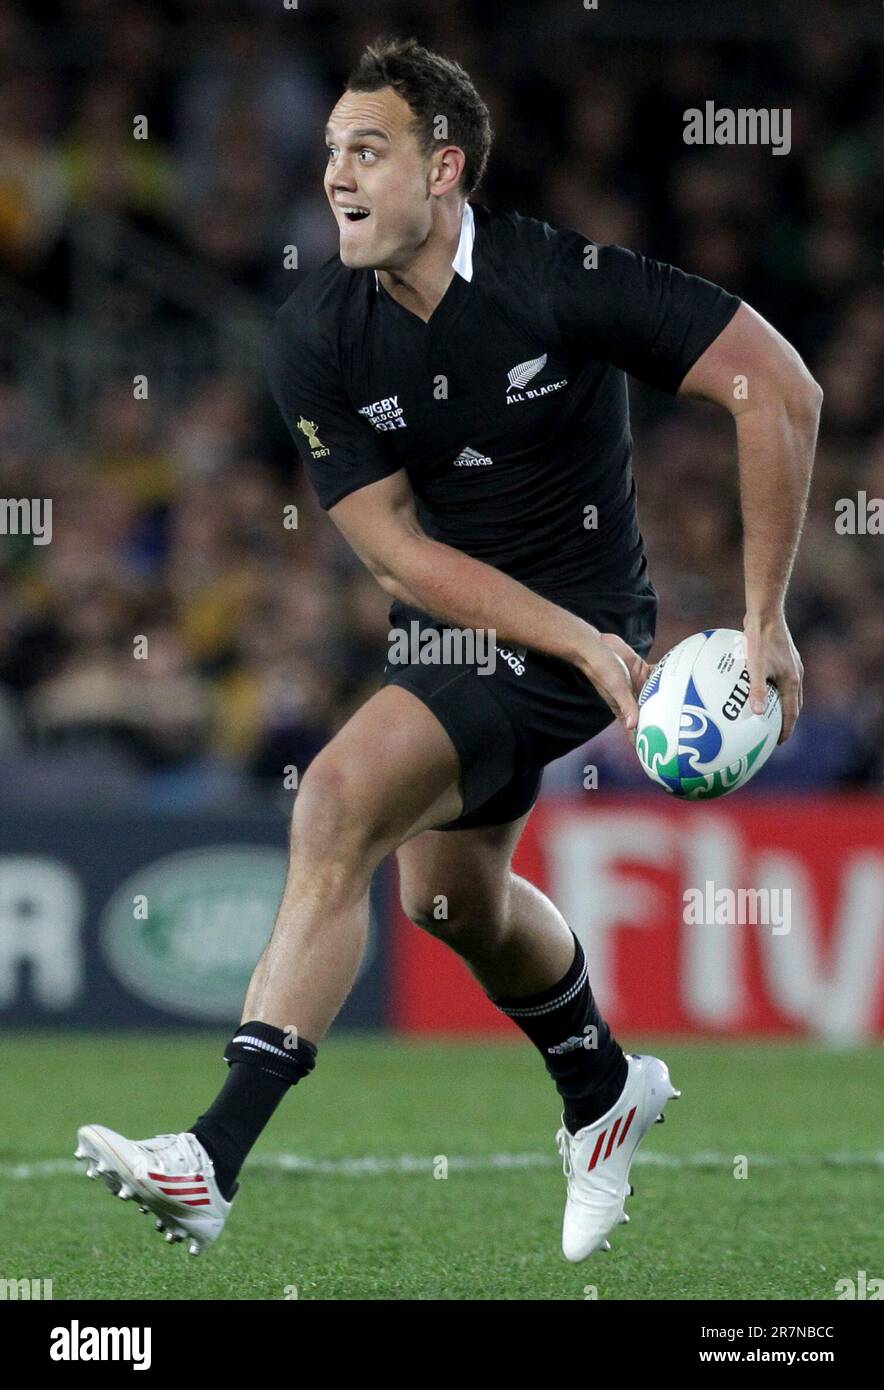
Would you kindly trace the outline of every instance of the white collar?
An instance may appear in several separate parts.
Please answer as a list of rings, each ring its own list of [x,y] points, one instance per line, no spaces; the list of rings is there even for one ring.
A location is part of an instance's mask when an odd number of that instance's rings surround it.
[[[471,281],[473,274],[473,248],[475,240],[475,222],[473,210],[469,202],[465,202],[459,241],[452,268],[467,281]],[[375,270],[376,289],[379,289],[379,279]]]
[[[452,265],[456,272],[466,280],[471,281],[473,273],[473,247],[475,239],[475,222],[473,210],[469,202],[465,202],[458,247]]]

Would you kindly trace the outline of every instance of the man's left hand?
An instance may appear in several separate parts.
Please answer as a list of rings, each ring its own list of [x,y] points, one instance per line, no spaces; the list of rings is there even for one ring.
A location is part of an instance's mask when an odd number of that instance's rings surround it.
[[[779,743],[784,743],[792,734],[801,709],[803,697],[803,666],[783,615],[767,621],[752,618],[747,614],[744,620],[747,666],[751,683],[749,699],[753,712],[763,714],[767,704],[767,678],[771,679],[777,686],[782,704],[783,722]]]

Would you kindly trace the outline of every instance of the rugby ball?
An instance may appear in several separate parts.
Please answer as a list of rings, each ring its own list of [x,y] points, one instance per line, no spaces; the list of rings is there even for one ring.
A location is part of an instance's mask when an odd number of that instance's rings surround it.
[[[778,742],[782,726],[781,701],[775,685],[769,680],[766,710],[761,716],[752,712],[749,702],[749,683],[743,634],[735,629],[711,629],[683,640],[661,658],[640,693],[635,748],[646,775],[677,797],[694,800],[720,797],[745,785],[766,762]]]

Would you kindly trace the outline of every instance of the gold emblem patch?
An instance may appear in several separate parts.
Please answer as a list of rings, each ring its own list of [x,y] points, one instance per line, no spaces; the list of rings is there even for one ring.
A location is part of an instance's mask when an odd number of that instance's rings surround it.
[[[329,454],[329,449],[322,444],[318,436],[316,422],[309,421],[302,416],[297,425],[298,430],[305,435],[313,457],[323,457]]]

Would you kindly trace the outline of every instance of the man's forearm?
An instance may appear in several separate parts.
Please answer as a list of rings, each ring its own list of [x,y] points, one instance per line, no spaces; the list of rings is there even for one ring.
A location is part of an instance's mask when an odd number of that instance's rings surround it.
[[[499,642],[529,648],[574,663],[585,650],[587,639],[598,631],[582,619],[537,594],[510,576],[452,547],[427,537],[413,536],[396,550],[395,571],[379,576],[385,591],[453,626],[494,631]]]
[[[744,559],[747,615],[762,622],[781,614],[804,519],[816,441],[821,392],[807,388],[793,400],[773,400],[736,415],[741,499],[744,533]]]

